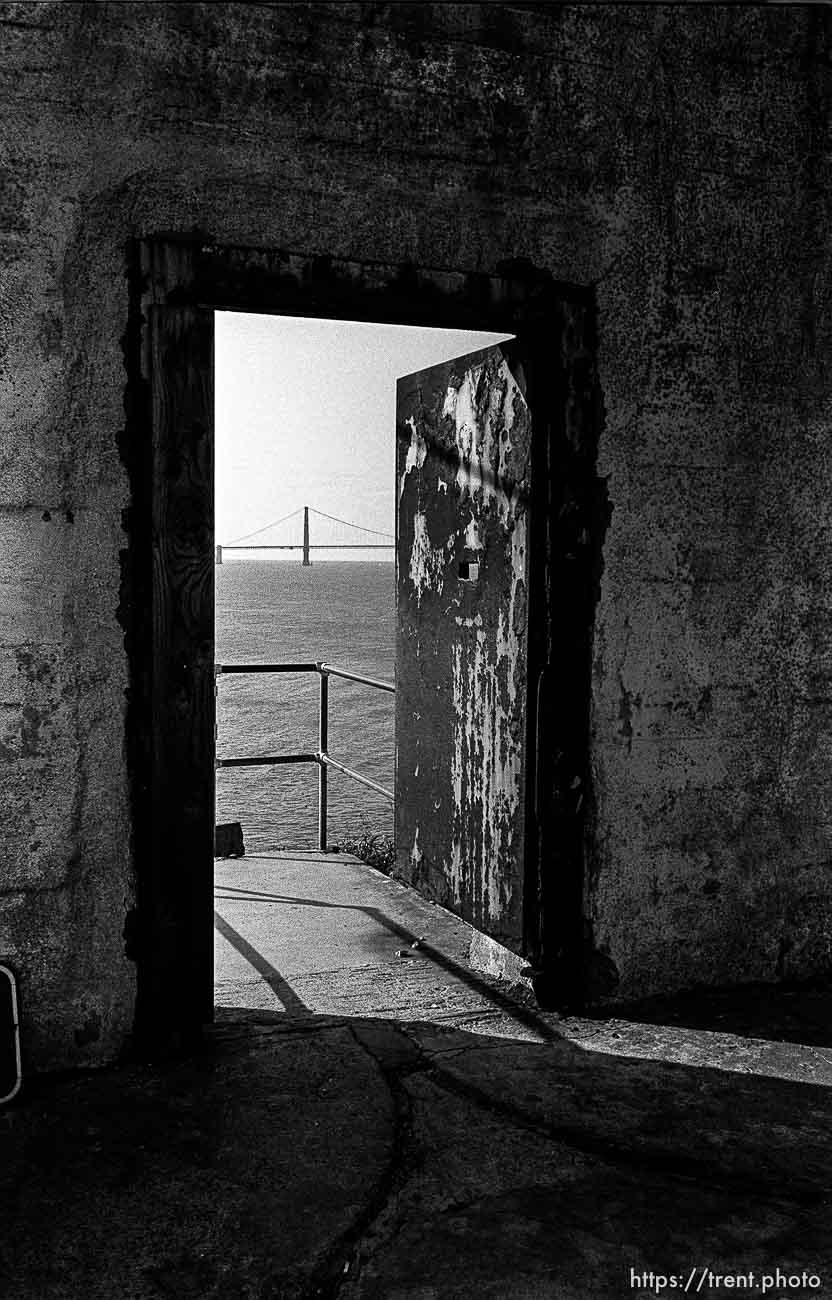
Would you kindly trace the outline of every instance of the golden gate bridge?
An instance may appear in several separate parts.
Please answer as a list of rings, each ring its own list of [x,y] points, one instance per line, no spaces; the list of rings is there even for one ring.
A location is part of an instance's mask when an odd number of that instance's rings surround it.
[[[216,545],[216,564],[222,564],[224,551],[287,551],[297,550],[302,552],[302,565],[307,566],[311,564],[310,554],[311,550],[389,550],[394,548],[394,535],[332,516],[305,505],[288,514],[230,542]],[[364,541],[342,542],[310,542],[309,514],[353,530],[373,536],[387,538],[386,542]],[[303,513],[303,529],[302,540],[288,543],[253,543],[251,539],[261,536],[269,530],[298,517]]]

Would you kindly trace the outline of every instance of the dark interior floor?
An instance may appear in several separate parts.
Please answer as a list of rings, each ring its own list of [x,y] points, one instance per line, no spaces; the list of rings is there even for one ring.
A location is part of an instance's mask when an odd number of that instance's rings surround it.
[[[598,1018],[614,1017],[645,1024],[665,1025],[707,1030],[781,1042],[785,1041],[832,1047],[832,973],[826,977],[800,983],[794,982],[777,985],[758,983],[717,989],[697,988],[672,996],[657,997],[619,1004],[598,1014]]]

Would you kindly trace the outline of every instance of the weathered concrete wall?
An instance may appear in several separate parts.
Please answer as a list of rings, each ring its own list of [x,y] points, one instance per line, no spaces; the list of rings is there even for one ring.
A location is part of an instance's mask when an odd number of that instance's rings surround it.
[[[397,470],[398,622],[396,720],[396,837],[398,870],[405,879],[502,942],[515,946],[522,941],[525,732],[527,699],[527,516],[530,484],[531,420],[524,393],[499,345],[399,380],[397,398]]]
[[[799,976],[828,967],[832,942],[830,741],[830,478],[829,313],[828,20],[805,10],[790,36],[775,17],[782,43],[776,48],[768,15],[752,10],[738,29],[718,11],[712,31],[671,21],[643,89],[635,97],[635,115],[654,136],[652,151],[633,159],[621,201],[628,243],[601,286],[601,368],[608,416],[599,471],[608,476],[613,508],[596,639],[593,715],[598,813],[590,889],[596,943],[606,947],[620,973],[622,993],[711,981]]]
[[[600,462],[613,506],[597,625],[593,712],[596,816],[588,897],[595,936],[629,994],[696,981],[803,974],[828,961],[830,942],[832,559],[830,538],[828,13],[821,7],[398,5],[0,4],[3,186],[0,207],[0,316],[3,731],[0,770],[4,818],[0,951],[21,970],[27,1058],[40,1064],[103,1059],[119,1044],[132,1016],[133,969],[123,956],[122,923],[134,891],[123,736],[126,671],[118,613],[126,479],[120,455],[125,377],[120,343],[127,314],[125,243],[131,236],[202,229],[218,240],[490,272],[503,257],[525,256],[563,280],[596,284],[606,423]]]

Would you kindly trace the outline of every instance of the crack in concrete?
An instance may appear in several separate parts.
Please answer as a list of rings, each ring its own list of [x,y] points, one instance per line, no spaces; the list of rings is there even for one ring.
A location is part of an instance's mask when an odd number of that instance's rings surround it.
[[[344,1285],[359,1276],[366,1243],[380,1228],[384,1219],[407,1180],[405,1154],[412,1131],[412,1106],[410,1097],[401,1084],[402,1079],[422,1067],[421,1063],[392,1064],[368,1044],[353,1025],[347,1025],[351,1037],[356,1044],[375,1064],[388,1090],[393,1110],[393,1130],[390,1157],[385,1171],[379,1179],[364,1208],[330,1248],[324,1260],[313,1272],[307,1294],[315,1300],[336,1300]],[[381,1229],[384,1235],[372,1252],[393,1241],[401,1225],[399,1220],[391,1232]]]
[[[419,1138],[415,1099],[405,1082],[415,1075],[499,1120],[572,1153],[573,1158],[585,1157],[640,1177],[653,1175],[676,1184],[754,1198],[761,1205],[811,1212],[825,1203],[825,1192],[786,1187],[771,1174],[717,1172],[703,1160],[682,1153],[633,1149],[633,1145],[602,1134],[596,1135],[577,1124],[560,1124],[532,1116],[515,1102],[490,1095],[485,1089],[460,1077],[445,1065],[464,1059],[468,1048],[448,1045],[447,1050],[428,1046],[419,1041],[419,1029],[376,1019],[356,1024],[352,1018],[298,1019],[270,1013],[249,1020],[246,1028],[295,1036],[347,1031],[351,1040],[370,1058],[387,1090],[392,1112],[390,1149],[384,1169],[350,1224],[324,1252],[305,1278],[296,1280],[302,1300],[333,1300],[354,1290],[367,1264],[384,1257],[408,1222],[407,1193],[419,1171]],[[478,1197],[461,1197],[443,1206],[443,1212],[460,1212],[477,1205]],[[478,1046],[498,1052],[504,1039]],[[436,1029],[432,1021],[421,1029]]]

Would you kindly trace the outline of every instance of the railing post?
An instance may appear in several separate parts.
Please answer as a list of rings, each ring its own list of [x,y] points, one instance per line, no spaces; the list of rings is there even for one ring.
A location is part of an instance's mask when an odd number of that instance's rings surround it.
[[[319,764],[318,836],[320,851],[325,852],[327,847],[327,766],[322,760]],[[328,675],[319,668],[320,676],[319,748],[320,755],[326,754],[328,745]]]

